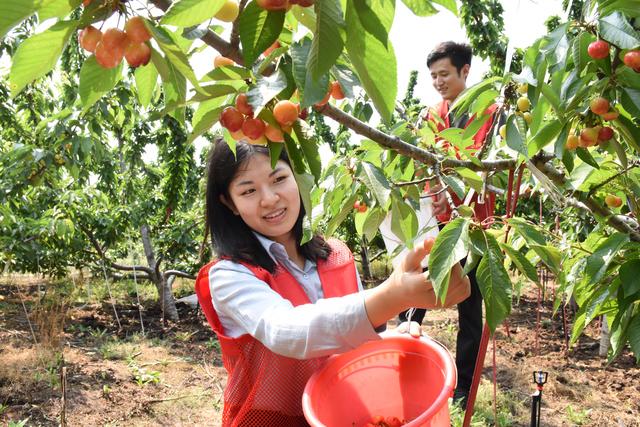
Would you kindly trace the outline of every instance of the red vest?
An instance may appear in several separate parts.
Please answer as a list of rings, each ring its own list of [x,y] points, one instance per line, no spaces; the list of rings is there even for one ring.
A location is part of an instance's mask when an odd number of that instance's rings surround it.
[[[495,207],[495,194],[491,192],[487,192],[483,204],[478,203],[478,193],[474,194],[470,203],[475,203],[474,209],[475,217],[478,221],[484,221],[485,219],[494,215]],[[466,149],[479,150],[485,142],[493,124],[494,118],[494,114],[498,106],[494,103],[482,114],[490,114],[489,118],[477,132],[473,137],[474,143]],[[443,100],[438,107],[438,116],[442,119],[443,123],[435,119],[432,115],[430,111],[426,119],[435,123],[439,132],[450,127],[449,110],[449,101]],[[451,211],[450,209],[443,214],[437,215],[438,222],[446,222],[450,221]],[[463,201],[457,197],[455,193],[450,193],[455,205],[459,206]],[[472,123],[476,116],[474,115],[466,122],[465,129]],[[441,140],[443,148],[448,148],[449,144],[447,141]],[[430,191],[428,182],[425,187],[425,191]],[[455,156],[459,157],[457,151]],[[434,201],[436,196],[433,196]]]
[[[218,337],[222,352],[223,365],[229,374],[224,394],[224,408],[222,418],[222,427],[288,427],[307,426],[302,411],[301,402],[304,388],[308,379],[325,361],[325,357],[303,360],[295,359],[275,354],[248,333],[236,338],[226,336],[224,329],[213,306],[209,286],[209,270],[218,261],[212,261],[200,269],[195,286],[198,299],[206,318]],[[358,288],[355,264],[351,253],[344,243],[330,238],[331,253],[327,260],[318,260],[317,268],[325,298],[338,297],[357,292]],[[305,291],[289,272],[279,266],[274,274],[254,265],[241,263],[253,272],[256,277],[264,282],[295,306],[310,303]]]

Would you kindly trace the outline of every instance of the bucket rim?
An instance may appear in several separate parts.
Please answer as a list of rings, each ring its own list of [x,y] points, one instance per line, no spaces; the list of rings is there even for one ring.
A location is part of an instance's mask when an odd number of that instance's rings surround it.
[[[309,423],[314,426],[319,427],[331,427],[324,424],[319,420],[313,411],[310,393],[317,383],[319,378],[328,366],[338,363],[344,360],[350,361],[354,352],[358,352],[362,353],[368,347],[374,348],[382,343],[387,344],[400,341],[418,341],[430,348],[437,355],[437,359],[441,361],[441,365],[444,375],[444,383],[442,389],[438,394],[432,405],[423,413],[403,426],[408,427],[415,427],[430,419],[440,411],[452,395],[457,383],[457,374],[454,360],[447,348],[437,341],[432,338],[427,336],[413,337],[407,334],[392,333],[381,336],[381,339],[367,342],[353,350],[343,353],[330,356],[325,362],[322,367],[315,372],[308,380],[303,393],[302,400],[303,413]],[[383,347],[377,351],[384,351]]]

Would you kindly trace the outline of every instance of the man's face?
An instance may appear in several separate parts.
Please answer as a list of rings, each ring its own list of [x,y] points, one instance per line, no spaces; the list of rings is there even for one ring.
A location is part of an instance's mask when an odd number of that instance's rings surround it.
[[[465,64],[458,74],[456,67],[451,62],[450,58],[442,58],[432,63],[429,69],[431,74],[432,82],[435,89],[439,92],[443,99],[451,102],[456,99],[459,94],[466,88],[466,81],[469,71],[470,64]]]

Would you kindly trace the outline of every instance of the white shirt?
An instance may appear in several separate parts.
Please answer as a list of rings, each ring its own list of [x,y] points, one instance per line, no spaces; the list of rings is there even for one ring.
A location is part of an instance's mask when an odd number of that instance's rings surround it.
[[[368,319],[364,303],[365,292],[356,273],[360,292],[337,298],[324,298],[316,264],[307,259],[302,270],[289,258],[283,245],[254,233],[270,256],[292,274],[305,291],[311,303],[294,307],[291,303],[269,287],[267,283],[258,279],[251,271],[242,265],[228,260],[221,260],[210,269],[209,280],[213,305],[227,336],[235,338],[248,333],[277,354],[299,359],[308,359],[348,351],[369,340],[380,339]]]

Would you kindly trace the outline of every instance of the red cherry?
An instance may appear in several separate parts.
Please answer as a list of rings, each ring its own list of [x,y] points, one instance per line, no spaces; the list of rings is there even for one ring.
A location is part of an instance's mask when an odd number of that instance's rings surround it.
[[[635,50],[627,52],[624,56],[623,61],[628,67],[634,69],[637,73],[640,68],[640,50]]]
[[[248,98],[246,94],[244,93],[240,93],[236,98],[236,108],[242,113],[248,116],[252,117],[253,115],[253,109],[249,103],[248,102]]]
[[[259,138],[264,135],[266,126],[264,122],[260,119],[256,118],[250,118],[246,119],[242,125],[242,132],[248,137],[255,140]]]
[[[221,125],[231,132],[235,132],[241,129],[243,124],[245,120],[244,115],[234,107],[227,107],[222,111],[220,121]]]
[[[125,51],[125,58],[131,67],[135,67],[147,65],[149,63],[151,55],[151,50],[149,46],[145,43],[131,43]]]
[[[102,32],[92,26],[88,26],[83,29],[79,34],[79,43],[82,48],[90,52],[95,52],[96,47],[97,43],[101,40],[102,36]]]
[[[146,26],[143,18],[139,16],[134,16],[127,21],[125,25],[125,31],[127,36],[131,42],[136,43],[142,43],[147,41],[151,39],[151,34]]]
[[[596,59],[603,59],[609,56],[609,51],[610,45],[605,41],[601,40],[597,40],[589,44],[588,49],[588,53],[591,58]]]
[[[614,132],[612,128],[607,126],[601,128],[598,134],[598,140],[601,141],[608,141],[614,136]]]

